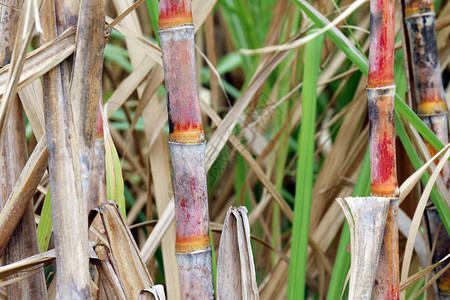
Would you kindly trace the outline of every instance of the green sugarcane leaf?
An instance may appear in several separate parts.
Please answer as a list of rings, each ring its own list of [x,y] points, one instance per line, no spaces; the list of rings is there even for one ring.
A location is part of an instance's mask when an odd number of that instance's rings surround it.
[[[124,184],[123,180],[120,160],[116,149],[110,132],[108,122],[108,118],[103,110],[103,124],[105,147],[105,156],[106,174],[107,196],[108,200],[113,200],[116,202],[123,217],[126,218],[126,213],[124,191]]]
[[[45,197],[37,230],[38,242],[41,253],[47,251],[52,232],[52,227],[53,225],[52,220],[51,209],[50,188],[48,188],[47,193]]]
[[[306,270],[306,266],[305,262],[307,258],[308,240],[309,225],[312,196],[312,191],[314,176],[314,141],[317,99],[317,86],[324,35],[323,34],[306,44],[305,52],[302,99],[302,117],[298,142],[298,157],[293,229],[292,234],[292,243],[289,269],[287,299],[291,300],[298,299],[305,299]]]

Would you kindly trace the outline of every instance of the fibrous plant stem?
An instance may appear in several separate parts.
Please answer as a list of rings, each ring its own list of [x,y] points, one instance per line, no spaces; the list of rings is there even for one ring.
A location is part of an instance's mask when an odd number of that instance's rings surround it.
[[[162,48],[169,120],[169,143],[172,162],[173,180],[176,208],[176,243],[175,247],[178,265],[181,295],[182,299],[214,299],[214,294],[212,266],[212,258],[209,233],[209,219],[207,193],[205,158],[205,147],[206,143],[202,126],[195,68],[194,28],[192,20],[191,5],[190,0],[161,0],[160,4],[159,25],[159,35]]]
[[[94,148],[98,115],[99,99],[101,95],[101,91],[103,60],[105,16],[105,0],[92,1],[82,0],[81,2],[78,23],[76,51],[73,61],[73,76],[70,85],[70,101],[73,108],[73,113],[75,124],[75,131],[77,135],[79,146],[80,171],[83,196],[85,203],[88,203],[88,190],[94,152]]]
[[[395,0],[370,0],[370,7],[371,18],[370,31],[369,72],[367,87],[369,111],[370,133],[371,190],[372,196],[394,198],[398,196],[398,188],[396,172],[394,99],[395,94],[394,73],[394,41],[395,37],[394,18]],[[398,201],[391,201],[386,222],[385,232],[381,249],[379,259],[373,294],[373,299],[399,299],[399,265],[398,242],[398,221],[397,217]]]
[[[44,103],[44,112],[46,123],[46,136],[49,154],[49,172],[51,192],[52,214],[54,229],[56,257],[56,299],[88,299],[90,295],[90,284],[87,230],[87,212],[82,199],[78,158],[77,142],[75,137],[71,105],[69,101],[67,87],[64,83],[66,79],[59,66],[47,72],[43,79]],[[41,37],[43,43],[49,42],[56,37],[55,7],[53,1],[44,1],[41,11],[41,19],[43,27],[43,33]]]
[[[2,175],[0,177],[0,205],[2,211],[5,207],[6,202],[9,198],[27,160],[28,156],[24,117],[22,106],[17,97],[10,105],[10,112],[3,129],[4,133],[0,142],[0,170]],[[14,232],[8,242],[5,249],[4,255],[6,265],[39,253],[34,218],[33,204],[28,202],[27,203],[24,214],[20,221],[15,228]],[[0,45],[0,68],[10,62],[15,39],[21,1],[19,0],[3,1],[3,4],[0,8],[0,35],[2,38]],[[42,267],[38,267],[36,270],[24,272],[13,276],[13,278],[22,277],[26,278],[11,284],[6,287],[7,295],[8,299],[46,299],[46,289],[44,275]],[[0,253],[1,257],[4,253]]]
[[[448,142],[448,109],[446,104],[439,63],[436,38],[434,3],[430,0],[406,0],[404,3],[404,14],[409,43],[410,64],[409,68],[412,81],[412,89],[413,103],[416,113],[433,132],[445,146]],[[430,206],[426,211],[426,215],[428,222],[428,226],[431,244],[437,238],[436,250],[433,259],[436,262],[443,258],[450,250],[450,240],[449,236],[445,230],[438,230],[442,222],[434,207]],[[446,271],[438,280],[438,291],[442,299],[446,299],[450,298],[450,271]],[[446,162],[441,173],[444,182],[449,189],[450,185],[450,163]],[[432,147],[429,143],[426,143],[431,155],[436,154],[436,149]],[[443,267],[440,267],[436,270],[438,271]]]

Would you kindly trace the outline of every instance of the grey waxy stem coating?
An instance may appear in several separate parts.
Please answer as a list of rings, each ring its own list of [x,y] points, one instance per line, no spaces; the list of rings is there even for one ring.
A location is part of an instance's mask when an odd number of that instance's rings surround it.
[[[343,210],[350,228],[351,236],[351,262],[349,296],[350,300],[371,300],[379,258],[389,206],[392,199],[385,197],[347,197],[343,199],[341,198],[336,199],[341,206]]]
[[[177,143],[169,141],[172,164],[172,174],[175,200],[176,240],[176,254],[180,283],[181,299],[214,299],[214,292],[212,266],[212,250],[210,246],[209,229],[209,219],[205,160],[205,150],[206,142],[198,143]]]
[[[214,290],[212,274],[212,250],[210,246],[206,249],[185,253],[176,253],[180,283],[182,295],[182,299],[197,299],[214,300]]]

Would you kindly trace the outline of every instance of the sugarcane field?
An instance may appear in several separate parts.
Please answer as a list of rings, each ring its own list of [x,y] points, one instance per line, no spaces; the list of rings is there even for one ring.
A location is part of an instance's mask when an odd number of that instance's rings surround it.
[[[450,145],[449,141],[450,73],[450,0],[15,0],[0,0],[0,300],[86,300],[344,300],[450,300]]]

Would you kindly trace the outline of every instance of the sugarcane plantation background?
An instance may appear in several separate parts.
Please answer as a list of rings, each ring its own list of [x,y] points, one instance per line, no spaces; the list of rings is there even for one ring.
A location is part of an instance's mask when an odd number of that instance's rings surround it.
[[[450,299],[450,179],[448,113],[450,97],[450,0],[313,0],[0,0],[0,299]]]

